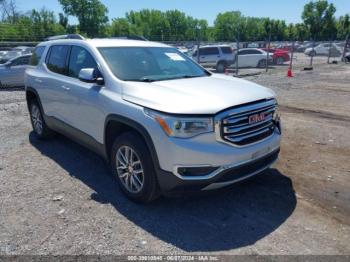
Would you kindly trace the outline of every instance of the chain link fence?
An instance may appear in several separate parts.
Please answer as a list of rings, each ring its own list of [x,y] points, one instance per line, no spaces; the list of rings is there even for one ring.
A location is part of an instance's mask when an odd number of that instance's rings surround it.
[[[315,41],[269,41],[267,38],[259,41],[239,41],[239,37],[231,41],[204,41],[199,38],[192,40],[175,40],[179,37],[162,35],[157,37],[158,41],[175,47],[180,51],[210,70],[220,73],[239,75],[241,70],[258,73],[272,71],[277,68],[284,67],[288,70],[296,68],[304,70],[311,70],[321,64],[335,64],[345,62],[344,58],[350,49],[350,42],[349,38],[339,41],[330,40],[321,42]],[[24,26],[22,25],[20,30],[13,30],[13,33],[6,27],[6,34],[0,34],[0,61],[6,61],[6,54],[15,47],[20,46],[26,46],[33,47],[46,38],[53,35],[57,35],[54,28],[39,28],[22,34],[20,33]],[[0,32],[5,31],[3,27],[7,25],[0,25]],[[269,39],[274,39],[274,37],[269,36]]]

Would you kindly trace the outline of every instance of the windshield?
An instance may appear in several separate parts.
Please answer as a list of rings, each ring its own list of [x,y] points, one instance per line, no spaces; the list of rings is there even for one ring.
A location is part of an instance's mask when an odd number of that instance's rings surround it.
[[[209,76],[209,73],[199,66],[189,58],[174,48],[169,47],[104,47],[98,49],[106,61],[114,75],[120,79],[126,81],[138,81],[149,82],[174,79]]]

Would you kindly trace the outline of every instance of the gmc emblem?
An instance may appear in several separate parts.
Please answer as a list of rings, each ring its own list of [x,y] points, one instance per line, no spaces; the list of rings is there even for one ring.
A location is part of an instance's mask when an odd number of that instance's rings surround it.
[[[261,114],[257,114],[249,116],[249,124],[253,124],[264,121],[266,117],[266,113],[259,113]]]

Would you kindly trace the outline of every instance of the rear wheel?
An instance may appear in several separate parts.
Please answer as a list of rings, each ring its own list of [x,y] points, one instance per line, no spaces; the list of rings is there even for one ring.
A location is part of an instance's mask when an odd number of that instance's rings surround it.
[[[128,198],[136,202],[143,203],[147,203],[157,198],[159,195],[158,183],[156,177],[155,171],[151,157],[147,147],[137,133],[133,132],[129,132],[121,135],[115,139],[112,149],[111,156],[111,163],[112,171],[118,181],[119,185]]]
[[[257,66],[259,68],[265,68],[266,66],[266,59],[262,59],[264,60],[260,60]]]
[[[216,71],[219,73],[224,73],[227,66],[225,62],[219,62],[216,67]]]
[[[43,139],[47,138],[54,133],[53,132],[48,126],[47,126],[43,117],[42,111],[40,107],[38,102],[36,100],[32,100],[30,103],[29,108],[31,121],[34,133],[39,139]]]

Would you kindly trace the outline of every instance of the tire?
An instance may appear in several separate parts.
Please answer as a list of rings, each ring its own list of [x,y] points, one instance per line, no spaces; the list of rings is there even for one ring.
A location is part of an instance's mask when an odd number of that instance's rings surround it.
[[[216,66],[216,71],[219,73],[224,73],[227,66],[225,62],[219,62]]]
[[[41,108],[38,103],[37,100],[32,100],[29,105],[29,112],[32,126],[35,134],[38,139],[46,139],[52,136],[54,132],[46,125]]]
[[[316,56],[316,51],[311,51],[309,54],[309,56]]]
[[[276,62],[277,65],[282,65],[285,61],[283,57],[277,57]]]
[[[152,159],[149,150],[144,142],[136,132],[128,132],[122,134],[116,138],[113,144],[111,152],[111,166],[113,175],[117,178],[118,183],[121,189],[130,200],[139,203],[148,203],[159,197],[159,191],[160,192]]]
[[[260,68],[265,68],[266,66],[266,59],[262,59],[264,60],[260,60],[258,63],[257,67]]]

